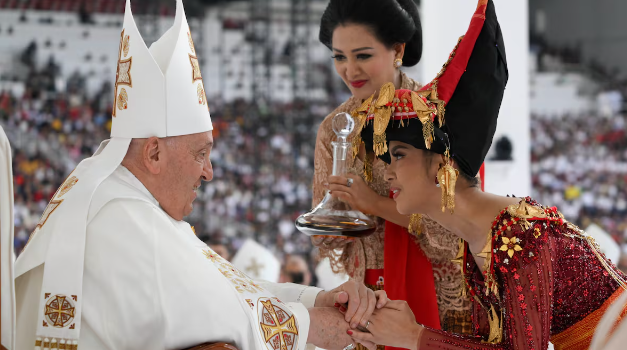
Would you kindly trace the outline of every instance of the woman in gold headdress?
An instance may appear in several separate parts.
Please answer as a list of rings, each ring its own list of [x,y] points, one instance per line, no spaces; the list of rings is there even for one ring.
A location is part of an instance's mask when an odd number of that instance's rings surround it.
[[[599,247],[590,236],[565,219],[556,207],[544,207],[530,198],[505,197],[484,192],[477,188],[475,177],[484,160],[495,133],[499,110],[508,77],[504,43],[492,0],[481,0],[468,30],[439,75],[420,91],[396,90],[383,100],[394,100],[390,105],[374,102],[364,115],[368,121],[361,134],[367,147],[373,149],[381,159],[390,164],[385,175],[392,189],[399,213],[424,213],[460,237],[459,251],[456,260],[461,265],[465,294],[470,295],[473,305],[473,335],[461,335],[434,329],[416,322],[414,315],[404,301],[392,301],[374,312],[366,324],[366,332],[347,330],[356,341],[372,349],[377,344],[414,349],[463,349],[546,350],[551,342],[557,350],[583,350],[589,348],[595,330],[604,312],[612,308],[611,316],[603,328],[611,330],[614,320],[627,316],[626,299],[618,299],[627,287],[627,277],[602,254]]]

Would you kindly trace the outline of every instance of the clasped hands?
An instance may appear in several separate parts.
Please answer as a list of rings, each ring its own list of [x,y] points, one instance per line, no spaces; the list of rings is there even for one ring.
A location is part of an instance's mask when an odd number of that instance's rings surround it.
[[[320,292],[316,298],[315,307],[309,310],[310,314],[310,324],[308,342],[325,349],[332,350],[341,350],[352,344],[360,343],[371,350],[376,350],[376,345],[386,345],[411,349],[417,349],[419,339],[422,332],[422,326],[416,323],[415,317],[405,301],[390,301],[384,291],[378,291],[374,292],[363,285],[351,280],[333,290]]]

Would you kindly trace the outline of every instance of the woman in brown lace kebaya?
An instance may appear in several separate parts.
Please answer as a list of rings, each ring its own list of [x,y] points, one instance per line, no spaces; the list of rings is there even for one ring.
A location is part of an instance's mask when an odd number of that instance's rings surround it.
[[[331,126],[331,119],[339,112],[353,113],[363,104],[364,100],[389,80],[397,88],[417,90],[422,86],[400,71],[400,66],[413,66],[419,61],[422,53],[422,32],[417,8],[413,0],[331,0],[322,17],[319,38],[332,52],[336,70],[352,93],[350,98],[325,118],[318,131],[315,153],[315,168],[313,188],[313,205],[318,204],[325,195],[326,190],[348,202],[355,208],[374,217],[378,226],[374,235],[361,239],[325,238],[313,237],[313,243],[320,248],[321,257],[329,257],[335,272],[345,271],[354,279],[364,283],[373,289],[385,289],[390,297],[402,299],[421,309],[420,321],[433,327],[459,333],[470,333],[470,301],[458,295],[462,285],[458,266],[451,262],[457,251],[457,237],[429,219],[422,222],[422,234],[408,233],[409,217],[398,213],[383,175],[387,165],[373,157],[361,143],[358,127],[349,138],[354,146],[349,155],[349,177],[353,179],[352,186],[347,186],[347,177],[331,177],[332,165],[331,142],[336,138]],[[404,268],[411,264],[411,269]]]
[[[461,238],[456,259],[461,266],[465,289],[473,304],[473,335],[461,335],[434,329],[417,323],[412,312],[404,301],[391,301],[382,309],[377,309],[367,324],[367,332],[348,330],[355,340],[372,349],[376,343],[413,349],[547,349],[550,340],[557,349],[588,349],[601,316],[627,287],[626,276],[607,260],[591,237],[566,220],[555,207],[545,207],[529,198],[504,197],[483,192],[476,187],[475,176],[484,160],[494,135],[500,106],[508,77],[504,43],[492,0],[481,0],[468,30],[435,80],[419,91],[382,89],[377,100],[358,114],[367,121],[362,136],[367,147],[381,150],[378,157],[390,164],[385,175],[390,184],[399,214],[424,213]],[[627,312],[624,302],[617,314],[619,321]]]

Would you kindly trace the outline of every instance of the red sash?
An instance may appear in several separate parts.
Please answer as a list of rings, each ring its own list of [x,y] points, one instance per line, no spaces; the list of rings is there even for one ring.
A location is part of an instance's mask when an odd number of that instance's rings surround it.
[[[481,182],[481,190],[484,191],[485,191],[484,185],[485,181],[485,164],[484,162],[481,166],[479,173]]]
[[[406,300],[413,312],[418,323],[438,330],[441,328],[432,267],[430,262],[420,247],[409,234],[407,229],[386,220],[385,225],[384,258],[384,287],[389,299],[394,300]],[[396,349],[387,346],[386,350]]]

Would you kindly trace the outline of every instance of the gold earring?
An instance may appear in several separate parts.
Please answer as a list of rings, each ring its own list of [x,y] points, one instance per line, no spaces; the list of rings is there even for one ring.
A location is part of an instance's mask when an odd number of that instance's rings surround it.
[[[422,214],[411,214],[410,216],[410,220],[409,224],[408,231],[416,235],[420,235],[422,232]]]
[[[397,57],[394,61],[394,67],[398,69],[399,68],[401,67],[403,62],[402,59],[398,58]]]
[[[455,186],[459,171],[451,165],[450,154],[448,148],[443,156],[444,160],[444,164],[441,164],[437,174],[442,194],[441,203],[442,213],[447,209],[453,214],[455,207]]]

